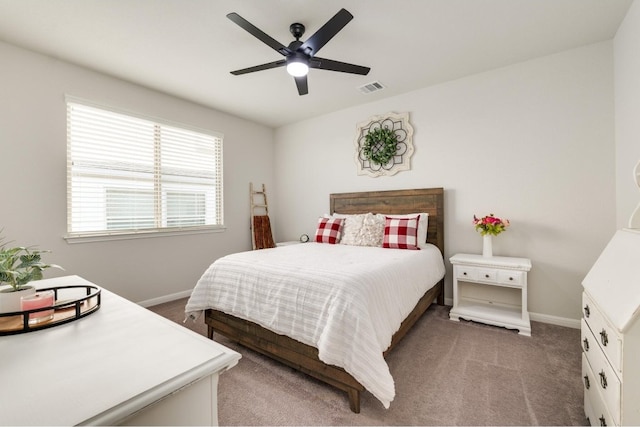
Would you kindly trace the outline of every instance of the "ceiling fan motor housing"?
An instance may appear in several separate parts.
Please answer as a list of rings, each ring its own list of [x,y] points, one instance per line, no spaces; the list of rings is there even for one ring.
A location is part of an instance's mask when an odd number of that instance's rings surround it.
[[[305,31],[305,27],[303,24],[299,23],[294,23],[290,25],[290,31],[296,40],[298,40],[301,38]]]

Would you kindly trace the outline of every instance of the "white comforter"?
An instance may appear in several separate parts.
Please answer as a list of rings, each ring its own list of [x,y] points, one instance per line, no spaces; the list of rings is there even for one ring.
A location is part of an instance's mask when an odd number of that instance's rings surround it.
[[[197,317],[203,309],[212,308],[257,323],[266,328],[317,348],[322,361],[345,369],[388,408],[395,395],[394,382],[382,353],[391,345],[392,336],[423,294],[444,276],[445,269],[441,252],[433,244],[422,250],[405,250],[310,243],[233,254],[219,259],[210,266],[199,280],[185,308],[188,316]]]

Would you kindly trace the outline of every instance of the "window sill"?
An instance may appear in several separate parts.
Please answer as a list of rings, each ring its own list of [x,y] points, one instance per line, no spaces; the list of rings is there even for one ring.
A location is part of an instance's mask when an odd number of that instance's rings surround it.
[[[120,240],[139,239],[197,234],[212,233],[217,233],[226,231],[226,226],[207,226],[205,227],[198,227],[167,229],[161,229],[143,230],[132,232],[112,232],[90,233],[68,234],[62,237],[70,244],[85,243],[105,241]]]

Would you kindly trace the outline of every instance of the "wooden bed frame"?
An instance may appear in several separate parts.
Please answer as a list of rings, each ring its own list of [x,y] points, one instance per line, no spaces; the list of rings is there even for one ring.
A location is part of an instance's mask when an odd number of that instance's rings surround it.
[[[208,326],[208,335],[212,340],[214,331],[251,349],[347,392],[351,410],[356,413],[360,413],[360,393],[365,388],[342,368],[326,364],[319,360],[317,349],[285,336],[277,334],[252,322],[235,317],[209,308],[205,313],[205,321]],[[429,213],[427,242],[436,245],[444,255],[444,209],[442,188],[402,190],[330,194],[330,213],[354,214],[370,212],[401,215],[410,213],[425,212]],[[444,278],[421,297],[414,309],[402,323],[398,331],[394,335],[390,346],[384,353],[385,357],[405,335],[435,299],[440,305],[444,304]]]

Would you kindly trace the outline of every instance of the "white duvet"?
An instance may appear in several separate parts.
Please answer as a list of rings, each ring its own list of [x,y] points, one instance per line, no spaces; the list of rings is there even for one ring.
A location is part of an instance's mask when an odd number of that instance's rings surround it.
[[[274,332],[288,336],[318,349],[320,358],[323,362],[341,367],[347,371],[388,408],[395,395],[394,382],[383,355],[404,318],[411,312],[422,295],[444,276],[445,270],[442,254],[435,246],[429,245],[421,250],[406,250],[312,243],[307,243],[233,254],[216,260],[199,279],[185,309],[188,317],[197,317],[204,309],[213,308],[256,323]]]

